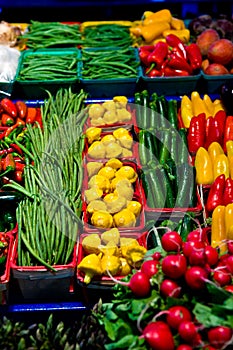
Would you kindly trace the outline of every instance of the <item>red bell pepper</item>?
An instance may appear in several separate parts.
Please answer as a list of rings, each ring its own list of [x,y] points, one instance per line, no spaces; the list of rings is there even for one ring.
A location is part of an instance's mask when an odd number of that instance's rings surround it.
[[[142,50],[139,49],[139,56],[140,60],[143,65],[147,66],[151,63],[148,62],[148,56],[150,55],[150,51]]]
[[[165,66],[163,69],[163,75],[169,77],[187,76],[191,75],[185,70],[178,69],[174,69],[168,66]]]
[[[187,135],[187,139],[188,147],[190,153],[193,157],[195,155],[199,147],[204,147],[205,143],[206,124],[206,120],[205,113],[202,113],[197,116],[192,117],[188,131]]]
[[[17,109],[18,113],[18,117],[22,119],[25,119],[27,112],[27,106],[25,102],[23,101],[18,100],[18,101],[15,102],[15,105]]]
[[[202,57],[200,49],[196,43],[191,43],[191,44],[186,46],[186,48],[187,58],[189,62],[191,67],[192,67],[193,71],[197,71],[201,69],[202,63]]]
[[[37,109],[34,107],[28,107],[27,109],[26,120],[26,124],[34,124],[34,123],[36,119],[37,113]]]
[[[220,133],[222,134],[222,140],[223,138],[223,134],[224,134],[226,118],[227,116],[226,117],[226,112],[224,110],[220,110],[214,115],[214,119],[217,120],[219,129],[220,129]]]
[[[17,109],[15,105],[11,100],[7,98],[3,98],[0,103],[2,108],[4,108],[2,109],[12,117],[15,118],[17,117]]]
[[[3,168],[4,172],[14,171],[16,166],[15,163],[14,157],[12,153],[8,153],[10,154],[7,154],[3,161]]]
[[[180,57],[175,53],[172,53],[169,57],[167,61],[167,66],[168,66],[173,69],[180,70],[184,70],[188,72],[190,76],[192,74],[192,70],[190,65],[188,63],[184,58]]]
[[[233,203],[233,178],[232,180],[229,176],[225,181],[225,188],[223,196],[223,205],[226,206],[228,204]]]
[[[221,146],[222,137],[222,133],[221,133],[218,120],[212,117],[208,117],[206,121],[206,133],[205,148],[208,149],[209,145],[213,142],[218,142]]]
[[[182,53],[182,56],[185,60],[187,57],[187,55],[186,50],[184,44],[181,39],[174,34],[170,34],[165,37],[165,39],[167,44],[173,48],[176,49],[178,48],[180,53]]]
[[[210,213],[219,205],[223,205],[223,200],[225,185],[225,174],[221,174],[215,179],[210,188],[206,203],[206,208],[209,213]]]
[[[149,77],[153,78],[154,77],[158,77],[162,75],[162,71],[155,68],[150,69],[152,68],[151,67],[149,68],[145,71],[145,74]]]
[[[161,41],[160,41],[155,44],[154,49],[150,54],[148,57],[148,61],[149,63],[153,63],[155,64],[155,68],[160,69],[168,54],[168,45],[165,43]]]
[[[229,140],[233,140],[233,116],[227,116],[226,119],[224,132],[223,139],[223,149],[226,154],[226,142]]]

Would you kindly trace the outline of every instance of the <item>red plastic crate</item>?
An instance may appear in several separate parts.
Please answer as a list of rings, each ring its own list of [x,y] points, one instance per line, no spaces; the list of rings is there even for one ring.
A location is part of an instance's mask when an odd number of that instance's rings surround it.
[[[77,282],[83,286],[91,287],[92,286],[112,286],[116,283],[109,277],[104,275],[100,276],[94,276],[92,280],[88,285],[84,284],[84,275],[78,268],[77,270]],[[138,241],[139,245],[140,245],[146,248],[145,232],[141,232],[135,233],[134,231],[128,232],[122,232],[120,228],[119,230],[121,238],[122,237],[130,238],[134,238]],[[78,249],[78,260],[77,265],[81,262],[85,255],[85,254],[82,247],[82,239],[88,235],[88,233],[84,233],[80,235],[80,239]],[[126,276],[124,276],[117,275],[113,277],[118,280],[119,280],[125,277]],[[96,231],[99,235],[103,232],[100,231]]]

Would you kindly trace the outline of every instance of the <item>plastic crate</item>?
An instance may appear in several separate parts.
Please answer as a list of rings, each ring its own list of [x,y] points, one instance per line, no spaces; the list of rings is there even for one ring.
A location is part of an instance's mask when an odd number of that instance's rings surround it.
[[[92,97],[98,97],[105,98],[112,97],[118,95],[133,96],[137,89],[138,84],[142,73],[140,65],[139,64],[135,77],[130,78],[108,79],[87,79],[82,76],[82,67],[80,70],[80,80],[82,88]],[[86,48],[85,50],[92,52],[97,51],[102,51],[104,56],[104,51],[109,50],[109,48]],[[140,62],[137,49],[131,48],[134,52],[135,56],[135,61]],[[112,50],[114,56],[114,51],[119,50],[119,48],[114,48]],[[83,62],[82,65],[83,67]]]
[[[8,249],[7,253],[6,260],[3,264],[2,262],[1,270],[0,281],[0,304],[5,304],[8,302],[9,294],[10,271],[10,266],[13,256],[13,249],[15,238],[14,233],[16,232],[13,230],[5,233],[5,234],[8,239],[9,244],[7,249]]]
[[[199,90],[201,79],[201,74],[193,75],[194,76],[176,77],[156,77],[152,78],[148,77],[144,74],[142,74],[142,80],[143,88],[145,88],[151,95],[154,91],[161,95],[163,94],[168,95],[190,94],[193,91]]]
[[[104,289],[108,287],[112,287],[115,283],[110,277],[104,275],[100,276],[94,276],[90,284],[86,285],[84,282],[84,275],[78,268],[77,270],[77,281],[80,286],[84,286],[88,288],[100,288],[102,287]],[[122,232],[120,228],[119,230],[120,234],[120,237],[132,238],[137,240],[139,244],[140,245],[146,248],[146,236],[144,231],[136,233],[132,230],[131,232]],[[82,242],[83,238],[87,236],[89,234],[84,232],[84,233],[80,235],[80,238],[78,250],[78,259],[77,266],[81,262],[85,255],[84,251],[82,247]],[[126,276],[117,275],[113,277],[119,280],[121,279]],[[98,231],[97,232],[100,236],[101,232],[102,231]]]
[[[75,244],[73,255],[71,262],[66,265],[56,265],[52,266],[56,269],[56,272],[50,271],[43,266],[21,266],[17,265],[17,251],[18,241],[17,236],[13,247],[13,257],[10,265],[11,269],[12,279],[14,282],[15,288],[19,290],[23,299],[38,299],[61,300],[68,299],[73,291],[74,285],[74,281],[76,269],[77,261],[77,244]]]
[[[208,93],[215,94],[219,94],[221,93],[221,89],[224,84],[230,80],[233,80],[233,76],[232,74],[222,75],[216,76],[204,74],[202,71],[203,83],[203,87],[204,91],[208,91]]]
[[[75,90],[79,91],[79,79],[78,79],[80,63],[79,62],[80,54],[80,50],[77,48],[69,48],[59,49],[55,48],[53,49],[50,48],[46,49],[31,50],[31,49],[26,50],[21,54],[16,75],[13,89],[12,94],[13,98],[34,99],[43,99],[48,97],[46,90],[50,91],[53,94],[57,92],[61,88],[67,88],[71,87]],[[60,56],[60,57],[64,56],[66,57],[70,55],[72,56],[76,56],[78,60],[77,65],[77,74],[72,78],[54,79],[42,80],[22,80],[20,76],[20,72],[24,67],[24,60],[30,56],[32,57],[34,55],[49,55],[53,56],[55,61],[56,57]]]

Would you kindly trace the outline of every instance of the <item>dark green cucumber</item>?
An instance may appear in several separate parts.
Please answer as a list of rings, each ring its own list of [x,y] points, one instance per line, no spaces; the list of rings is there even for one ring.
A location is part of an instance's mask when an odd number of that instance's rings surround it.
[[[154,130],[152,129],[147,129],[149,130],[145,130],[145,144],[148,149],[148,153],[152,154],[151,155],[151,157],[149,157],[149,161],[153,159],[158,156],[158,148],[156,139],[156,135],[154,135]]]
[[[169,122],[170,122],[171,126],[176,130],[178,129],[178,116],[177,105],[177,101],[173,99],[167,101],[167,105],[168,113],[167,117]]]
[[[154,208],[155,206],[155,204],[153,194],[150,187],[150,183],[149,182],[146,173],[150,170],[146,169],[143,169],[141,173],[141,176],[142,184],[145,195],[147,206],[150,208]]]
[[[171,136],[170,130],[169,129],[159,130],[159,157],[158,157],[160,165],[161,164],[165,164],[170,157]]]
[[[136,92],[134,95],[135,110],[136,116],[137,126],[138,124],[139,128],[142,123],[142,106],[141,108],[142,104],[141,94],[140,92]]]
[[[195,167],[186,162],[187,163],[177,164],[176,168],[177,176],[177,190],[176,203],[176,207],[187,208],[196,206],[196,200],[197,200],[195,176]]]
[[[193,214],[186,212],[184,215],[184,216],[177,226],[176,230],[180,235],[183,241],[185,242],[189,233],[197,228],[194,220],[193,219]]]
[[[156,101],[152,101],[151,103],[150,101],[150,125],[149,127],[153,129],[157,129],[158,113],[158,111]]]
[[[189,158],[188,146],[187,141],[187,129],[183,128],[182,128],[178,130],[178,132],[180,137],[178,139],[177,148],[177,152],[179,156],[179,161],[180,163],[184,163],[188,162]]]
[[[148,90],[143,90],[141,93],[142,107],[143,105],[142,112],[142,121],[141,119],[142,124],[141,126],[139,125],[142,129],[146,129],[149,128],[150,122],[150,104],[149,106],[150,100],[150,96]]]
[[[148,151],[146,147],[146,137],[145,130],[140,130],[139,133],[138,137],[139,139],[138,149],[139,151],[139,157],[141,165],[145,166],[146,165],[148,164]]]
[[[165,207],[168,208],[174,208],[175,202],[175,196],[169,176],[165,167],[161,166],[161,169],[160,169],[163,175],[164,182],[166,190],[166,196]]]
[[[148,183],[148,193],[149,191],[152,193],[153,199],[153,208],[164,208],[166,197],[166,190],[163,175],[159,166],[156,167],[148,169],[149,170],[145,172],[145,179]]]
[[[167,117],[167,111],[168,113],[167,105],[167,101],[164,96],[159,96],[156,101],[158,113],[158,119],[157,126],[158,124],[158,129],[165,129],[170,127]]]

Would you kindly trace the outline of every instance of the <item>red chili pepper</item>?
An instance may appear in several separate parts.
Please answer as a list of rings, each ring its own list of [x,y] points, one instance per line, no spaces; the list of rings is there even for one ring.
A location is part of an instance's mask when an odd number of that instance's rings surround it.
[[[15,124],[8,128],[3,134],[1,138],[8,137],[14,129],[15,129],[20,126],[24,126],[25,124],[25,123],[22,119],[18,118],[17,117]]]
[[[223,205],[227,206],[225,205],[232,203],[233,203],[233,179],[231,179],[230,177],[225,180],[225,187],[223,197]]]
[[[140,60],[143,65],[147,66],[151,63],[148,62],[148,56],[150,55],[150,51],[143,50],[139,50],[139,56]]]
[[[219,124],[218,120],[217,120],[212,117],[208,117],[206,121],[206,138],[204,147],[207,149],[212,142],[217,142],[220,144],[221,144],[222,138],[222,134],[220,131]]]
[[[163,69],[163,75],[169,77],[187,76],[191,76],[190,75],[187,71],[184,70],[174,69],[170,67],[169,67],[166,65]]]
[[[0,103],[5,112],[6,112],[11,116],[14,118],[18,117],[17,116],[17,110],[15,105],[11,100],[7,98],[3,98]]]
[[[1,122],[2,126],[11,126],[15,124],[15,119],[8,114],[7,113],[3,113],[1,116]]]
[[[179,48],[180,52],[182,52],[182,57],[186,59],[187,56],[186,51],[184,44],[180,38],[173,34],[170,34],[165,37],[165,39],[167,44],[173,48]]]
[[[165,43],[161,41],[160,41],[155,44],[154,50],[150,54],[148,57],[148,62],[150,63],[154,63],[156,64],[156,68],[160,69],[164,61],[167,57],[168,53],[168,45]]]
[[[190,64],[191,68],[192,66],[193,71],[196,71],[200,69],[202,64],[202,57],[201,52],[199,46],[195,43],[191,43],[191,44],[186,46],[187,59]]]
[[[10,146],[13,150],[13,151],[18,153],[19,155],[23,155],[23,151],[22,150],[17,144],[13,143],[11,143]]]
[[[12,153],[8,153],[4,159],[3,165],[3,169],[5,172],[14,171],[16,166],[15,163],[14,157]]]
[[[19,118],[24,119],[25,119],[25,118],[27,114],[27,106],[25,102],[19,100],[15,102],[15,105],[17,109],[18,115]]]
[[[226,154],[226,142],[229,140],[233,140],[233,116],[227,116],[226,119],[224,132],[223,139],[223,149]]]
[[[154,49],[155,45],[143,45],[145,46],[140,46],[139,49],[139,51],[147,51],[152,52]]]
[[[15,170],[18,171],[22,171],[23,172],[26,165],[27,164],[17,161],[15,161]]]
[[[184,58],[180,57],[175,53],[172,53],[167,62],[167,64],[170,68],[174,69],[183,70],[187,71],[189,74],[190,75],[192,74],[192,70],[190,65],[188,63]]]
[[[224,110],[220,110],[214,115],[214,119],[217,120],[219,129],[220,129],[220,133],[222,134],[222,140],[223,138],[223,134],[224,134],[226,118],[227,116],[226,117],[226,112]]]
[[[19,170],[15,170],[12,177],[14,181],[19,182],[17,183],[22,183],[24,178],[23,177],[23,171]]]
[[[206,203],[206,208],[209,213],[210,213],[219,205],[223,205],[223,200],[225,185],[225,174],[221,174],[215,179],[210,188]]]
[[[34,107],[28,107],[27,110],[26,120],[26,124],[33,124],[35,121],[37,114],[37,109]]]
[[[151,69],[152,68],[148,68],[145,72],[145,74],[149,77],[153,78],[154,77],[158,77],[162,75],[162,74],[161,70],[159,70],[155,68]]]
[[[204,147],[205,142],[206,124],[206,120],[205,113],[202,113],[197,116],[192,117],[191,121],[190,122],[190,126],[188,130],[187,137],[188,148],[191,155],[194,156],[196,153],[199,147]]]
[[[35,123],[39,123],[38,124],[41,129],[43,129],[43,125],[41,112],[40,108],[37,108],[37,112],[35,120]]]

